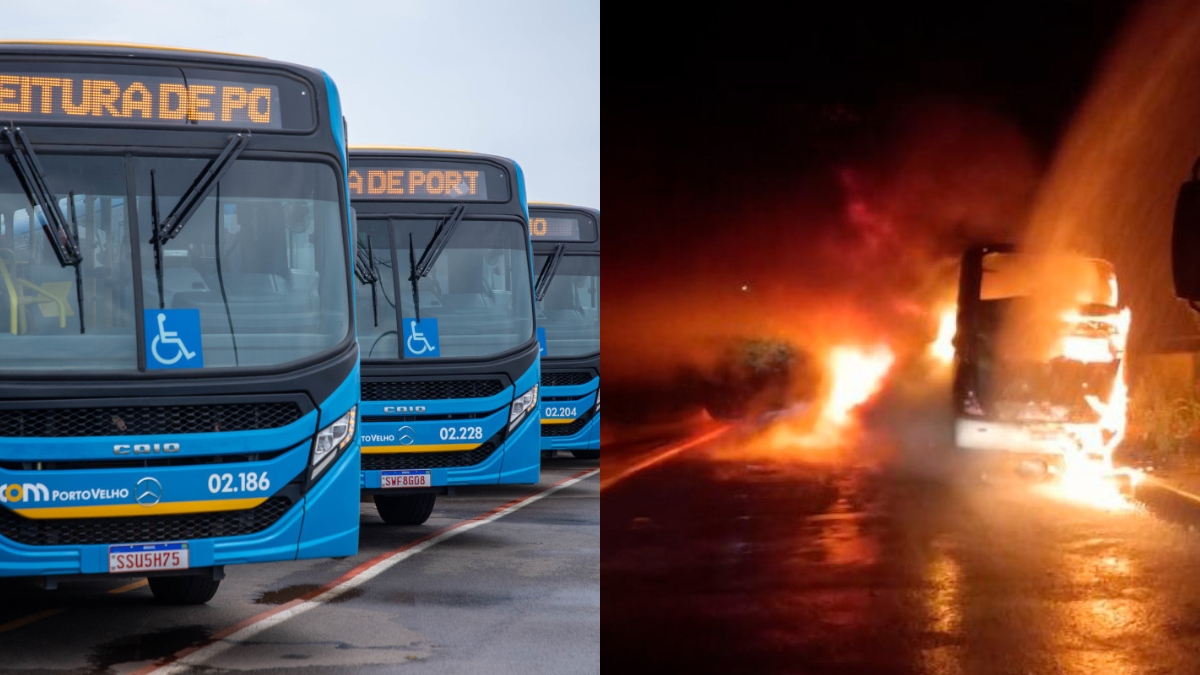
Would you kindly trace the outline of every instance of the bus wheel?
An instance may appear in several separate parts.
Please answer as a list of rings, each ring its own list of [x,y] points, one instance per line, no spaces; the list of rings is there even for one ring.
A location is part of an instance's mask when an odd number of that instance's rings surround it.
[[[572,455],[578,459],[595,460],[600,458],[600,451],[596,450],[580,451],[582,450],[572,450]]]
[[[436,498],[436,493],[403,496],[399,495],[374,495],[374,501],[379,515],[387,523],[393,525],[419,525],[425,522],[431,514]]]
[[[213,598],[221,581],[207,576],[193,575],[195,576],[180,576],[152,577],[148,578],[148,584],[156,600],[162,604],[185,605],[204,604]]]

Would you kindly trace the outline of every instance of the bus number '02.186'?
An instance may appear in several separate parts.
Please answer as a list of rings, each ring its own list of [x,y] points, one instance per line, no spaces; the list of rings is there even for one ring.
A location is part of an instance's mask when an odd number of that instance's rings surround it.
[[[270,481],[265,471],[260,474],[253,472],[241,472],[237,473],[238,482],[235,486],[234,475],[229,473],[219,474],[211,474],[208,479],[208,488],[211,493],[228,493],[264,491],[270,489]]]
[[[441,440],[482,440],[482,427],[476,426],[472,427],[440,427],[439,434]]]

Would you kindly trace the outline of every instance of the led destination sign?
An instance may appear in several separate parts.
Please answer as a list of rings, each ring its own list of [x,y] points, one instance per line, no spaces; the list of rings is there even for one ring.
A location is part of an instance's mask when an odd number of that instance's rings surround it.
[[[279,91],[276,86],[243,82],[138,76],[83,74],[12,74],[0,72],[0,120],[21,120],[165,124],[277,129],[282,127],[279,105]]]
[[[549,216],[531,214],[530,223],[530,237],[536,241],[566,242],[595,241],[595,232],[593,220],[589,218],[583,219],[577,217]]]
[[[509,196],[503,172],[491,165],[460,162],[398,162],[385,165],[360,165],[352,161],[349,176],[350,196],[357,199],[443,201],[505,201]]]

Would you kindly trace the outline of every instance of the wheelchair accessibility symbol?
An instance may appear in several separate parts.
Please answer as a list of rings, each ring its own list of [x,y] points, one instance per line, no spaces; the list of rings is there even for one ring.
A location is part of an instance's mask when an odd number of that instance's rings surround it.
[[[423,358],[438,356],[439,346],[438,324],[436,318],[427,318],[419,321],[411,319],[403,319],[404,342],[405,356]]]
[[[144,319],[145,340],[147,356],[146,361],[147,369],[190,368],[203,368],[203,361],[199,313],[199,309],[163,309],[161,310],[145,310]]]

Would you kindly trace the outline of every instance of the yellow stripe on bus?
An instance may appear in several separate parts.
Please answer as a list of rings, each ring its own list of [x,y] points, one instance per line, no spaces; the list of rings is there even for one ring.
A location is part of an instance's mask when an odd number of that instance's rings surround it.
[[[541,420],[541,424],[565,424],[573,422],[578,418],[572,418],[568,419],[564,418],[544,418]]]
[[[382,454],[403,453],[437,451],[460,451],[473,450],[481,446],[480,444],[471,443],[467,444],[436,444],[414,445],[370,446],[361,446],[361,454]]]
[[[0,44],[7,45],[54,45],[92,47],[110,47],[155,50],[184,52],[205,54],[224,55],[260,59],[264,59],[264,57],[239,53],[192,48],[150,44],[86,40],[63,40],[13,39],[11,40],[0,40]]]
[[[112,517],[179,514],[190,513],[226,511],[251,509],[265,502],[266,498],[255,498],[170,502],[161,502],[149,507],[135,504],[77,506],[13,509],[17,513],[29,519],[84,518],[95,517]]]

